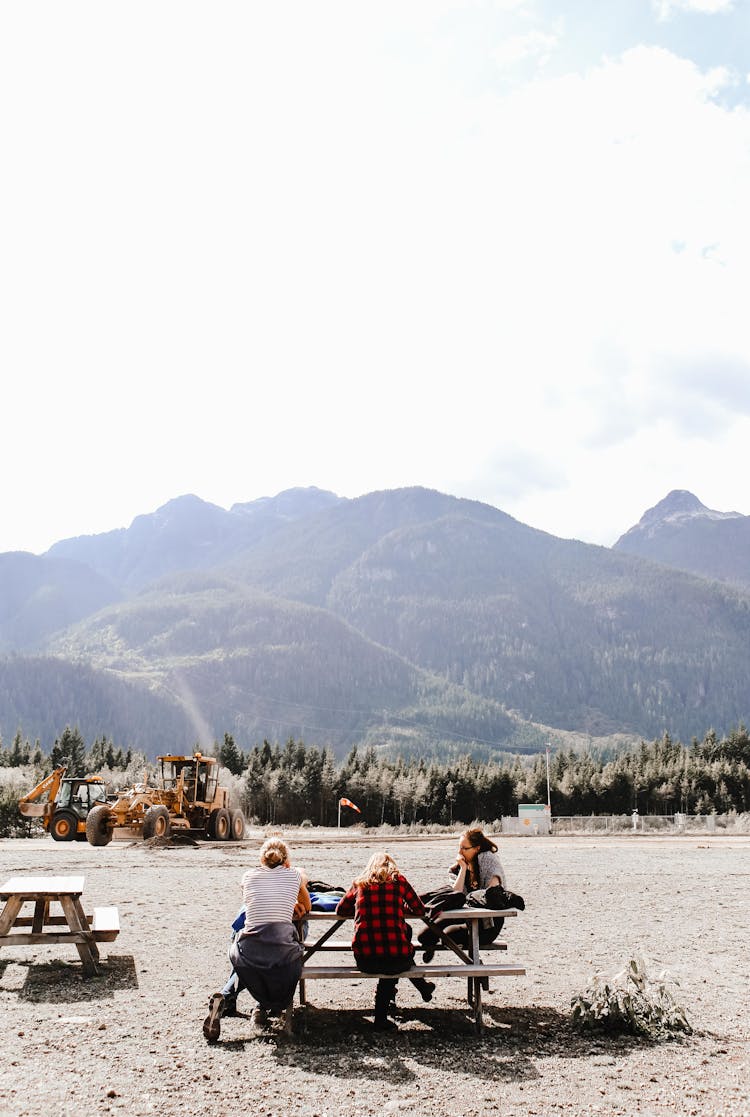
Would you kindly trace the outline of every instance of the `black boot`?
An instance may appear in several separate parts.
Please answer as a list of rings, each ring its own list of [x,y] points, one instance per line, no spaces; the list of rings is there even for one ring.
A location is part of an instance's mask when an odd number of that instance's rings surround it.
[[[429,964],[434,957],[436,947],[440,942],[439,936],[432,931],[431,929],[427,928],[418,935],[418,940],[424,951],[422,960],[424,964]]]
[[[388,1031],[397,1030],[397,1026],[394,1022],[389,1020],[387,1015],[391,1002],[395,998],[396,980],[380,979],[377,984],[375,998],[375,1017],[374,1026],[377,1031]]]
[[[411,981],[414,986],[420,993],[423,1001],[427,1002],[431,1001],[433,993],[435,989],[435,983],[431,982],[424,978],[412,978]]]

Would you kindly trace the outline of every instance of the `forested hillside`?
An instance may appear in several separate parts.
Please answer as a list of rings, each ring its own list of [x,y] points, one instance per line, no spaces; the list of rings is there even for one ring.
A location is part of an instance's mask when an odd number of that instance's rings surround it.
[[[342,754],[353,745],[370,743],[409,755],[455,755],[456,748],[483,757],[536,747],[565,735],[656,737],[666,731],[682,738],[722,732],[748,718],[750,704],[750,595],[622,552],[551,537],[489,506],[417,487],[344,500],[319,490],[297,490],[226,512],[195,497],[178,498],[129,528],[53,547],[45,569],[44,592],[29,592],[17,581],[4,586],[0,644],[13,652],[27,651],[17,634],[18,618],[40,609],[45,597],[58,605],[36,626],[20,622],[24,634],[37,633],[35,651],[93,673],[73,673],[68,694],[33,683],[41,668],[17,657],[0,662],[0,730],[8,737],[19,725],[32,736],[59,732],[71,720],[88,733],[117,732],[119,744],[158,751],[155,741],[183,733],[183,745],[210,741],[229,729],[243,744],[299,737]],[[89,569],[91,604],[80,589]],[[130,721],[111,714],[139,707]],[[144,741],[143,724],[150,723],[150,741]]]
[[[176,741],[190,744],[197,739],[186,707],[165,695],[154,694],[143,680],[134,682],[125,675],[114,674],[83,663],[74,663],[51,657],[13,657],[0,662],[0,740],[9,741],[20,728],[31,739],[38,739],[46,749],[67,725],[81,725],[89,738],[110,734],[121,746],[141,749],[150,756],[173,748]]]
[[[328,611],[250,591],[215,576],[181,575],[122,606],[104,610],[54,643],[55,653],[75,660],[84,655],[118,675],[148,679],[153,692],[179,700],[194,718],[192,739],[206,743],[219,736],[227,725],[244,742],[285,739],[291,729],[304,739],[326,743],[340,753],[356,741],[411,740],[416,736],[426,750],[441,740],[479,741],[493,745],[512,736],[516,725],[499,704],[416,668],[402,657],[368,639]]]

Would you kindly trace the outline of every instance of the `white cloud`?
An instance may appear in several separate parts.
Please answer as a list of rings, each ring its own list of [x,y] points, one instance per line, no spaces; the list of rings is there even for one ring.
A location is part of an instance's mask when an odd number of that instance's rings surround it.
[[[539,66],[543,66],[547,63],[559,41],[558,35],[538,30],[531,30],[524,34],[513,35],[509,36],[493,49],[492,55],[498,66],[502,69],[512,68],[530,59],[535,60]]]
[[[750,358],[745,295],[750,286],[750,119],[746,108],[726,109],[719,99],[731,78],[721,66],[707,71],[665,49],[640,47],[557,78],[519,82],[498,71],[493,58],[537,61],[566,46],[557,27],[535,21],[531,3],[425,3],[267,6],[133,3],[126,16],[96,3],[69,10],[48,4],[41,22],[16,9],[0,47],[0,97],[13,108],[0,124],[0,141],[12,171],[0,184],[8,226],[0,288],[7,321],[0,343],[9,385],[4,399],[6,456],[25,465],[18,489],[4,495],[2,526],[29,534],[30,506],[44,546],[63,535],[118,526],[183,491],[226,505],[296,484],[318,484],[346,495],[413,482],[496,500],[514,514],[565,535],[564,517],[585,533],[610,478],[636,454],[634,499],[653,506],[656,475],[669,487],[691,487],[673,473],[717,429],[729,447],[746,421],[733,392]],[[721,391],[711,392],[710,370],[724,369]]]
[[[665,21],[671,19],[676,12],[694,12],[712,15],[731,11],[734,7],[734,0],[652,0],[652,5],[659,19]]]

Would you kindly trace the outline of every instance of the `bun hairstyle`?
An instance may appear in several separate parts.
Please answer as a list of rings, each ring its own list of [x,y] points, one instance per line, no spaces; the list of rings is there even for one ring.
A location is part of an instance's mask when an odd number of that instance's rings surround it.
[[[288,859],[288,850],[286,844],[278,838],[270,838],[264,842],[260,850],[259,857],[261,864],[269,868],[274,868],[286,863]]]

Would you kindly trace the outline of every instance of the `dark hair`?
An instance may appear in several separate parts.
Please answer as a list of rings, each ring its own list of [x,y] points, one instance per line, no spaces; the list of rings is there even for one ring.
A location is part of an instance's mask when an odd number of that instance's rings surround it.
[[[497,852],[497,845],[478,828],[474,828],[463,832],[463,837],[465,837],[473,848],[478,848],[480,852]],[[451,875],[457,875],[459,870],[459,865],[457,861],[448,870]]]
[[[479,852],[497,852],[498,847],[491,839],[486,836],[482,830],[478,828],[474,828],[464,832],[464,836],[473,848],[479,848]]]

